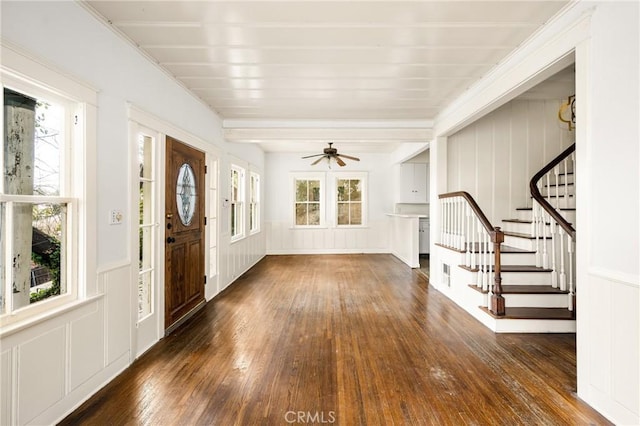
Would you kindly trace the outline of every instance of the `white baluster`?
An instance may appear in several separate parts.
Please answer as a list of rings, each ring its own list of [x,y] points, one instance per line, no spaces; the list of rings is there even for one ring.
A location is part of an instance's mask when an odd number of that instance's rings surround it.
[[[471,223],[471,238],[469,243],[471,256],[471,268],[475,270],[477,263],[477,257],[476,246],[477,236],[476,225],[477,221],[475,219],[475,215],[473,215],[470,221]]]
[[[488,253],[489,245],[489,236],[486,230],[483,227],[483,247],[484,267],[482,279],[482,287],[483,291],[488,291],[488,278],[490,269],[489,262],[490,257]]]
[[[551,217],[545,212],[543,212],[542,219],[542,233],[543,237],[542,242],[543,251],[542,256],[542,267],[546,269],[549,268],[549,261],[547,249],[547,245],[549,240],[549,231],[547,225],[547,220],[551,221]]]
[[[574,290],[573,275],[574,259],[573,261],[574,246],[574,242],[572,237],[568,234],[567,247],[568,251],[569,277],[569,310],[573,311],[574,308],[573,303],[573,297],[575,293]]]
[[[440,232],[440,240],[441,244],[446,245],[445,233],[446,227],[445,203],[445,199],[440,199],[440,208],[441,212],[440,216],[441,220],[440,227],[441,227]]]
[[[483,284],[482,276],[484,269],[483,243],[482,245],[483,238],[483,229],[479,219],[476,219],[476,224],[478,239],[478,254],[477,252],[478,260],[478,266],[477,279],[476,286],[481,289]]]
[[[493,245],[490,236],[487,232],[487,242],[488,264],[488,270],[486,288],[482,289],[488,292],[491,288],[494,281],[494,264]]]
[[[444,201],[443,205],[444,211],[444,239],[443,243],[447,246],[449,246],[449,200],[450,199],[446,198],[442,201]]]
[[[470,240],[472,240],[471,227],[471,209],[469,204],[465,202],[465,218],[466,230],[465,247],[466,251],[465,256],[465,266],[471,267],[472,263],[471,259]]]
[[[559,175],[560,177],[560,166],[556,165],[553,170],[555,175],[556,182],[555,193],[555,209],[559,208],[559,194],[560,190],[559,188],[560,184],[560,180]]]
[[[458,211],[457,220],[457,227],[456,231],[458,235],[458,243],[457,250],[464,250],[464,245],[463,247],[464,239],[462,232],[462,220],[464,216],[464,209],[463,211],[464,203],[464,198],[460,197],[459,196],[457,204],[457,213]]]
[[[552,219],[550,224],[551,242],[551,258],[552,264],[551,283],[553,288],[558,288],[558,275],[556,263],[556,237],[558,228],[559,228],[556,221]]]
[[[560,226],[559,233],[560,245],[559,249],[560,253],[559,252],[560,258],[560,272],[559,276],[560,284],[559,289],[566,292],[567,287],[565,269],[565,264],[564,243],[564,239],[565,231]]]
[[[541,262],[540,239],[539,218],[541,215],[542,208],[538,203],[534,201],[532,208],[533,218],[533,236],[535,239],[535,266],[540,267],[542,263]]]

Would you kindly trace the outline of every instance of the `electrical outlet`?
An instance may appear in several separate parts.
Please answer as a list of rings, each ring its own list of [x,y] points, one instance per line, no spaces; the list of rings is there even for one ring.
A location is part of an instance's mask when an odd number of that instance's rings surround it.
[[[123,220],[123,213],[119,210],[110,210],[109,215],[109,224],[111,225],[122,224]]]

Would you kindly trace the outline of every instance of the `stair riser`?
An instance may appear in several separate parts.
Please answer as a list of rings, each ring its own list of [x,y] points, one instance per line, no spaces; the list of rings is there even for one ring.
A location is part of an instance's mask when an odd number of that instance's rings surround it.
[[[565,186],[561,186],[557,187],[558,193],[556,194],[556,186],[549,187],[544,187],[540,190],[541,194],[545,197],[549,196],[555,198],[556,195],[560,197],[565,196],[575,196],[574,186],[567,186],[565,189]]]
[[[561,185],[562,185],[566,182],[567,183],[575,183],[575,174],[559,174],[557,180],[556,179],[555,174],[551,174],[549,178],[549,184],[555,186],[556,182]],[[543,177],[542,181],[545,186],[547,184],[546,180],[547,179]]]
[[[517,217],[515,218],[522,220],[532,220],[531,217],[532,215],[531,210],[518,210],[517,213]],[[565,218],[568,222],[575,224],[576,223],[575,218],[575,211],[571,210],[573,211],[560,211],[561,216]]]
[[[505,305],[509,307],[530,307],[553,308],[568,308],[569,304],[569,296],[565,294],[503,294],[505,301]]]
[[[551,272],[501,272],[502,281],[502,285],[544,285],[551,286]],[[478,273],[475,273],[471,283],[478,283]],[[486,278],[481,279],[492,279],[493,275],[485,274]]]
[[[535,264],[535,253],[501,253],[501,261],[503,265],[516,265],[531,264]],[[480,263],[480,258],[479,260],[477,256],[475,260],[476,263],[468,266],[475,267]],[[466,256],[463,255],[461,264],[466,264]],[[491,254],[492,258],[488,260],[493,264],[493,254]]]
[[[516,237],[508,235],[505,235],[504,244],[510,246],[521,249],[528,250],[535,250],[535,240],[531,239]]]
[[[553,207],[558,208],[575,208],[576,202],[575,198],[574,196],[571,196],[567,197],[561,197],[556,199],[556,197],[547,198],[547,202]]]
[[[502,280],[502,285],[551,285],[551,276],[550,272],[501,272]]]
[[[506,232],[512,232],[528,234],[532,234],[533,230],[533,227],[531,223],[506,222],[502,222],[502,230]],[[551,232],[551,225],[547,223],[545,232],[547,232],[549,236]]]

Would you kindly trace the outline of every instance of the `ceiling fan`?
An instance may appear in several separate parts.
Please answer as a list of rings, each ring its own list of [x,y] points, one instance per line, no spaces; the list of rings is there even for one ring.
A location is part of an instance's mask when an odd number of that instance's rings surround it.
[[[310,165],[315,165],[325,158],[330,163],[331,159],[334,158],[337,164],[342,167],[347,164],[341,159],[344,158],[356,161],[360,161],[360,159],[356,157],[351,156],[342,154],[338,154],[337,149],[332,147],[332,143],[328,143],[329,147],[324,149],[322,154],[318,154],[301,157],[304,159],[321,156]]]

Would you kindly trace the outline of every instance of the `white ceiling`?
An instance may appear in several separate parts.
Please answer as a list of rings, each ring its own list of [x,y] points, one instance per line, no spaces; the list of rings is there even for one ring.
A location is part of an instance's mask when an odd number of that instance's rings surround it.
[[[548,1],[304,1],[124,1],[85,1],[86,5],[223,117],[227,140],[236,142],[259,143],[265,151],[309,152],[318,150],[329,141],[353,152],[388,152],[403,142],[424,142],[430,139],[432,121],[443,108],[493,67],[567,4],[568,0]]]

